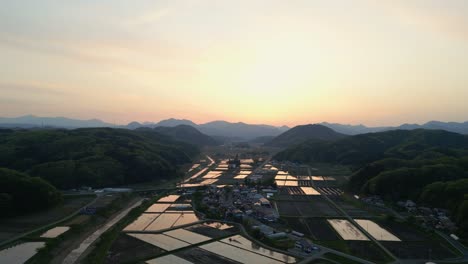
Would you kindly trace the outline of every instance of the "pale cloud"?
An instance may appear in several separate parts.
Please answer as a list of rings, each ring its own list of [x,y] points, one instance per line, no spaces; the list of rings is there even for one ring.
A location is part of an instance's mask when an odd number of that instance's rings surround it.
[[[170,14],[171,9],[167,7],[165,8],[164,8],[148,12],[145,13],[139,16],[128,19],[123,22],[123,25],[126,26],[132,27],[139,26],[151,26],[148,24],[151,24],[159,21]]]
[[[382,6],[388,11],[400,22],[415,29],[438,34],[444,37],[448,37],[468,41],[468,18],[467,14],[468,10],[468,2],[464,0],[452,0],[448,1],[434,0],[414,0],[410,1],[404,0],[396,0],[392,1],[375,1],[378,5]]]

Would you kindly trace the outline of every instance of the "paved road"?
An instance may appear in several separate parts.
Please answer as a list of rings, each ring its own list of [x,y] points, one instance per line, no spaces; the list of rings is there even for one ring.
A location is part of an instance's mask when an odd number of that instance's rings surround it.
[[[139,200],[113,218],[109,221],[103,226],[97,230],[82,242],[79,247],[70,252],[68,256],[64,259],[63,264],[74,264],[89,247],[105,232],[109,229],[124,217],[134,208],[138,206],[142,203],[143,199],[139,199]]]

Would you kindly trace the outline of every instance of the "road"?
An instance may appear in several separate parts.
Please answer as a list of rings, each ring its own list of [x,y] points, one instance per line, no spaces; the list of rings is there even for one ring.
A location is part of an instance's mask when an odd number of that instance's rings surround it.
[[[142,203],[143,199],[139,199],[139,200],[121,212],[109,221],[103,226],[97,230],[82,242],[81,243],[78,248],[71,251],[68,256],[64,259],[63,263],[68,264],[74,264],[91,245],[105,232],[118,222],[124,217],[134,208],[138,206]]]

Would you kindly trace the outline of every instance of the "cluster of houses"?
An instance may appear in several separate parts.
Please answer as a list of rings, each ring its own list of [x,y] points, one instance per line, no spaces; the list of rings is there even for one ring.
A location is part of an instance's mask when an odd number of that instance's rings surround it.
[[[380,196],[375,196],[375,195],[373,196],[365,197],[361,199],[361,201],[367,204],[372,205],[379,207],[385,207],[384,201],[382,200]],[[357,198],[359,198],[358,196]]]
[[[436,208],[431,208],[422,206],[418,206],[414,201],[408,200],[406,201],[401,201],[397,202],[397,205],[403,208],[408,212],[412,214],[417,220],[421,221],[423,226],[427,228],[432,228],[441,230],[454,231],[456,227],[455,223],[450,220],[449,215],[449,211],[444,209]]]
[[[218,188],[215,186],[208,188],[205,191],[204,197],[202,201],[204,205],[208,206],[209,210],[216,211],[224,215],[225,219],[232,218],[242,219],[245,215],[262,221],[275,222],[279,217],[268,199],[260,192],[255,188],[249,187],[244,185],[240,185],[229,188]],[[269,191],[268,195],[277,190],[271,189],[264,189]]]
[[[449,215],[449,211],[444,209],[436,208],[431,208],[422,206],[418,206],[416,203],[411,200],[407,200],[405,201],[398,201],[397,205],[415,217],[418,221],[422,223],[422,226],[430,229],[434,229],[452,231],[456,230],[456,226],[454,222],[450,220]],[[386,206],[380,196],[371,196],[359,199],[364,203],[384,208]],[[358,199],[360,197],[354,196]]]

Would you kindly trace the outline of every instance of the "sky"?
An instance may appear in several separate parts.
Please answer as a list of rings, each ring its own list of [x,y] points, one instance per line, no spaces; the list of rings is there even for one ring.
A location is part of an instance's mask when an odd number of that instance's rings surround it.
[[[32,114],[43,116],[63,116],[83,119],[98,118],[109,122],[123,124],[132,121],[157,121],[167,118],[187,118],[199,123],[217,120],[278,125],[293,125],[326,121],[350,124],[383,125],[397,125],[403,123],[423,123],[430,120],[453,121],[468,121],[468,0],[302,0],[287,1],[267,0],[184,0],[80,0],[3,0],[0,11],[0,116],[11,117]]]

